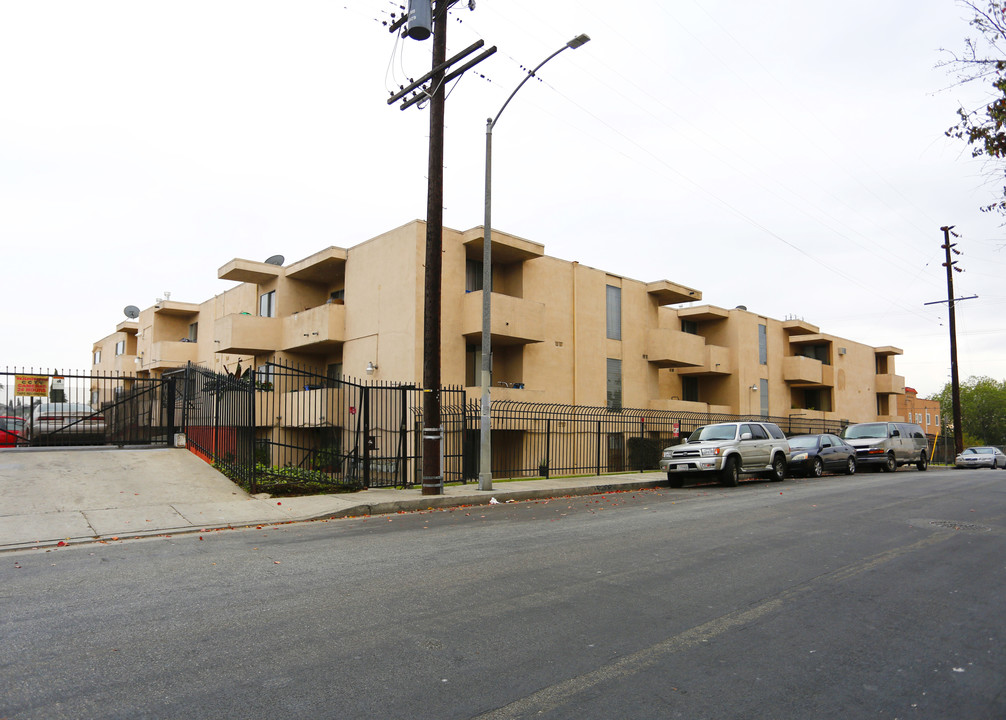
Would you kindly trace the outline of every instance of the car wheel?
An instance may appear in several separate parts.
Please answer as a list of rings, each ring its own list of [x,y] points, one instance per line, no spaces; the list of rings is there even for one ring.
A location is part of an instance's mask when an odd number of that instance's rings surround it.
[[[925,472],[928,468],[928,459],[926,453],[922,452],[920,455],[919,461],[916,464],[917,470]]]
[[[674,473],[668,472],[667,474],[669,486],[672,488],[681,488],[684,483],[684,477],[679,473]]]
[[[809,476],[814,477],[821,477],[824,471],[823,463],[820,457],[816,457],[812,460],[809,472]]]
[[[895,472],[897,468],[897,464],[896,459],[893,453],[892,453],[887,456],[885,462],[881,466],[882,472]]]
[[[719,474],[720,484],[729,487],[736,487],[739,483],[739,467],[737,458],[731,457],[724,460],[724,465]]]
[[[787,464],[785,458],[780,454],[776,454],[772,461],[772,469],[768,476],[770,480],[776,482],[784,480],[786,474]]]
[[[856,470],[856,463],[855,458],[850,456],[847,460],[845,471],[845,474],[850,475],[855,474]]]

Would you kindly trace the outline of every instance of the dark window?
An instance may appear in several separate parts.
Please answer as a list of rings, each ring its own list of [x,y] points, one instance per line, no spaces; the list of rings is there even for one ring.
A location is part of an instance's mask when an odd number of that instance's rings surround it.
[[[468,387],[477,387],[481,386],[481,369],[482,359],[481,346],[470,344],[466,346],[465,373],[465,385]]]
[[[188,340],[191,342],[198,342],[198,323],[190,323],[188,330]]]
[[[769,436],[765,429],[761,425],[753,424],[748,427],[750,427],[753,439],[764,440],[769,438]]]
[[[681,331],[685,333],[698,335],[698,324],[694,321],[681,319]]]
[[[608,410],[621,410],[622,406],[622,389],[621,366],[621,359],[608,358],[606,371],[607,381],[607,390],[606,394],[607,406]]]
[[[608,339],[621,340],[621,288],[616,286],[606,285],[606,330]]]
[[[760,364],[767,364],[768,355],[767,350],[767,326],[763,324],[759,324],[758,336],[759,344],[759,360]]]
[[[328,387],[336,387],[342,379],[343,364],[341,363],[334,363],[328,364],[326,374]]]
[[[121,340],[116,343],[115,348],[115,355],[117,356],[121,355],[125,353],[125,341]]]
[[[259,316],[264,317],[275,317],[276,313],[275,300],[275,291],[271,291],[260,295],[259,312]]]
[[[466,261],[466,287],[465,285],[466,292],[481,291],[483,288],[483,278],[484,266],[483,261],[468,259]]]
[[[762,377],[759,381],[760,411],[760,415],[766,418],[769,414],[769,397],[768,380]]]
[[[687,376],[682,376],[682,397],[684,401],[699,402],[699,383],[697,377]]]
[[[345,289],[341,289],[330,292],[330,300],[340,301],[344,302],[345,298]]]

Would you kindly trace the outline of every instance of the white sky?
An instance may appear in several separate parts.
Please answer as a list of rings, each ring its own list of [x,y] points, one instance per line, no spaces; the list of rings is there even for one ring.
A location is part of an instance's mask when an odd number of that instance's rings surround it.
[[[980,105],[978,88],[954,88],[937,64],[941,47],[959,48],[968,29],[966,12],[950,0],[854,0],[826,4],[792,0],[638,0],[479,0],[473,12],[463,0],[450,12],[448,56],[481,38],[500,50],[451,87],[447,105],[444,222],[460,231],[483,223],[485,124],[529,69],[580,32],[593,41],[555,57],[516,97],[494,129],[493,227],[545,244],[547,254],[643,281],[667,279],[702,290],[705,303],[749,309],[781,320],[794,314],[833,334],[865,343],[903,347],[896,371],[926,396],[950,379],[947,307],[923,303],[947,298],[940,225],[956,224],[965,272],[955,275],[955,296],[980,296],[957,305],[960,374],[1006,378],[1006,236],[997,218],[978,212],[1001,188],[958,142],[943,137],[960,104]],[[0,2],[0,228],[5,272],[0,283],[2,364],[66,370],[88,368],[92,343],[113,331],[128,303],[146,307],[169,290],[174,300],[198,303],[230,287],[215,271],[234,256],[257,260],[282,253],[290,263],[330,245],[349,247],[426,214],[428,110],[386,105],[391,90],[429,70],[432,41],[397,40],[382,25],[399,6],[386,0],[174,0]]]

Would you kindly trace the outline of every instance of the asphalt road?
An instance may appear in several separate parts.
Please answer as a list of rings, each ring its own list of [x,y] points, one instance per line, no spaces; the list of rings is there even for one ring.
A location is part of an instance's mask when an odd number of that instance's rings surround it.
[[[3,720],[107,718],[691,718],[1004,718],[1006,708],[1006,472],[903,469],[899,473],[741,484],[739,488],[691,487],[290,525],[0,554],[0,716]]]

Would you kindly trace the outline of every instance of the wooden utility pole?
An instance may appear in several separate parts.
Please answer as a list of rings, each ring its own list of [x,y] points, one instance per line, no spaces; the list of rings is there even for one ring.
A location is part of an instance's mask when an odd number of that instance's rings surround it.
[[[432,19],[433,51],[432,68],[430,72],[392,94],[388,101],[389,105],[411,93],[413,97],[404,101],[400,109],[421,105],[428,97],[430,109],[427,218],[424,287],[423,390],[422,495],[443,495],[443,434],[441,418],[441,347],[444,129],[446,84],[497,51],[495,45],[454,70],[452,66],[482,47],[485,41],[479,40],[447,61],[446,56],[446,33],[448,10],[458,0],[438,0],[428,16],[422,5],[433,0],[418,0],[410,3],[410,11],[390,26],[389,31],[396,32],[408,22],[408,35],[419,40],[427,39],[426,20]],[[430,85],[422,87],[428,80]]]
[[[441,373],[441,306],[442,284],[443,186],[443,164],[445,107],[444,66],[446,58],[446,31],[449,0],[437,0],[433,15],[433,52],[431,85],[429,154],[428,165],[428,191],[425,268],[424,336],[423,349],[423,478],[421,491],[423,495],[441,495],[443,491],[441,406],[440,399]]]
[[[942,247],[945,249],[946,259],[944,264],[946,268],[948,291],[949,323],[951,359],[951,376],[955,454],[963,452],[963,436],[957,352],[955,309],[953,285],[953,278],[954,262],[951,257],[951,251],[955,243],[950,242],[950,232],[954,226],[945,226],[940,229],[944,232],[945,241]]]

